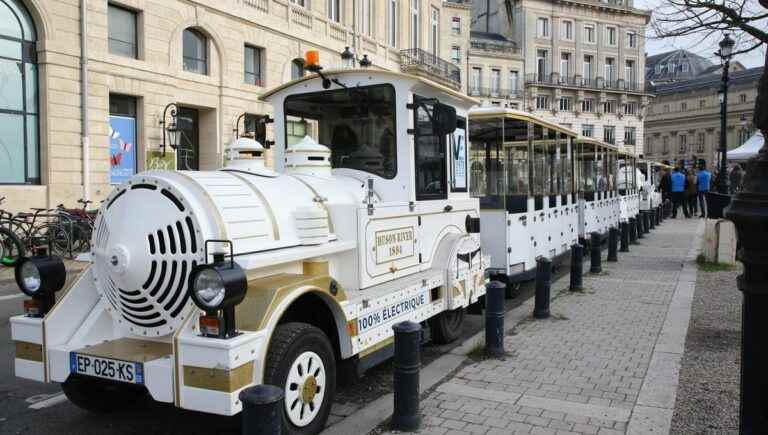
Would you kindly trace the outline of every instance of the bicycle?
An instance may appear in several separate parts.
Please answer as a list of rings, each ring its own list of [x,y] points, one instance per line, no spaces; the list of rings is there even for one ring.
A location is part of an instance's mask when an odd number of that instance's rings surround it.
[[[0,226],[0,265],[8,267],[13,267],[24,255],[24,250],[22,242],[10,228]],[[0,210],[0,219],[12,214],[3,210]],[[5,197],[0,197],[0,205],[7,198]]]

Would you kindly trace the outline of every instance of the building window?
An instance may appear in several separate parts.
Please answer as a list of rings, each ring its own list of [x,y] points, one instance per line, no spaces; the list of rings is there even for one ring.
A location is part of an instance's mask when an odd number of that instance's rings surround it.
[[[625,127],[624,134],[624,141],[625,145],[636,145],[636,127]]]
[[[739,102],[742,103],[746,103],[747,99],[747,95],[745,94],[740,94],[739,97]]]
[[[635,62],[634,60],[625,60],[625,80],[631,84],[633,84],[637,82]]]
[[[616,105],[616,104],[615,100],[608,100],[603,103],[603,113],[609,114],[611,113],[615,113]]]
[[[138,58],[137,25],[137,12],[111,4],[108,4],[108,48],[110,53],[122,56],[134,58]]]
[[[183,35],[183,70],[200,74],[208,74],[208,42],[206,36],[194,29],[189,28],[184,30]]]
[[[264,49],[259,47],[245,45],[244,52],[245,56],[244,61],[244,69],[245,83],[258,86],[264,86],[262,73],[263,61],[263,57]]]
[[[584,28],[584,41],[587,43],[595,43],[595,26],[593,25],[585,25]]]
[[[39,162],[38,113],[38,95],[37,62],[35,46],[36,34],[34,23],[24,6],[20,0],[0,0],[0,70],[0,156],[0,184],[35,184],[40,182]]]
[[[571,70],[570,66],[571,60],[571,54],[566,52],[561,52],[561,59],[560,70],[561,78],[568,78],[571,74]]]
[[[646,155],[652,155],[654,150],[653,151],[652,139],[650,138],[646,138],[645,143],[644,149]]]
[[[681,111],[687,111],[688,108],[687,103],[688,102],[681,102],[680,108],[681,106]]]
[[[589,137],[593,137],[594,135],[594,125],[590,124],[583,124],[582,127],[582,136]]]
[[[590,113],[594,111],[594,99],[590,98],[586,98],[581,101],[582,108],[582,112]]]
[[[291,80],[295,80],[304,76],[305,72],[303,59],[297,58],[291,61]]]
[[[373,32],[372,13],[372,0],[358,0],[357,14],[358,12],[358,29],[360,33],[366,36],[372,36]]]
[[[607,82],[611,83],[616,81],[616,70],[615,59],[611,57],[607,57],[605,60],[604,70],[606,83]]]
[[[420,40],[421,42],[420,33],[420,4],[421,0],[411,0],[410,4],[411,30],[411,48],[420,48]]]
[[[702,109],[706,107],[706,100],[702,99],[700,100],[699,101],[699,108]]]
[[[627,47],[630,48],[636,48],[637,46],[637,35],[634,31],[630,31],[626,33],[627,43]]]
[[[541,17],[537,19],[537,36],[540,38],[548,38],[550,33],[549,28],[549,19]]]
[[[536,97],[536,109],[543,110],[549,109],[549,100],[548,96],[541,96],[541,95]]]
[[[573,22],[571,21],[562,21],[561,24],[562,39],[570,41],[574,40],[573,39]]]
[[[663,136],[662,144],[663,148],[662,150],[663,154],[669,154],[669,137],[665,136],[664,138]]]
[[[482,69],[479,67],[473,67],[471,77],[471,87],[470,92],[474,95],[478,95],[480,91],[482,84]]]
[[[327,0],[328,4],[328,17],[332,22],[340,23],[341,19],[341,0]]]
[[[137,103],[136,98],[122,95],[110,94],[109,99],[110,121],[109,133],[110,141],[110,184],[122,184],[137,172],[137,151],[136,147],[137,129]]]
[[[518,83],[519,76],[519,72],[517,71],[509,71],[509,87],[510,93],[514,93],[518,90],[519,82]]]
[[[451,59],[453,63],[458,64],[461,62],[460,47],[458,46],[452,46],[451,51]]]
[[[616,38],[617,32],[615,27],[606,27],[606,42],[605,40],[606,45],[612,46],[616,46],[617,42]]]
[[[584,55],[583,68],[583,78],[590,81],[593,77],[593,69],[594,57],[591,55]]]
[[[306,0],[290,0],[290,3],[302,7],[306,7]]]
[[[572,111],[573,109],[572,98],[570,97],[561,97],[559,102],[559,106],[561,111]]]
[[[490,79],[490,91],[492,97],[498,97],[500,93],[501,70],[497,69],[492,69]]]
[[[544,81],[546,76],[547,70],[547,60],[548,54],[547,50],[537,50],[537,55],[536,72],[538,81]]]
[[[667,104],[666,103],[663,107],[663,113],[669,113],[670,109],[670,106]]]
[[[397,26],[398,22],[397,17],[397,0],[387,0],[387,6],[388,30],[387,41],[391,47],[397,47],[397,37],[398,33]]]
[[[679,136],[679,153],[684,155],[687,151],[687,134],[683,134]]]
[[[430,24],[429,45],[431,53],[435,56],[438,56],[439,52],[439,10],[434,7],[430,7]]]
[[[706,137],[705,133],[701,132],[696,136],[698,136],[697,145],[697,153],[704,153],[705,151],[705,145]]]
[[[604,126],[604,136],[603,141],[609,144],[614,145],[615,143],[615,126]]]
[[[629,115],[636,115],[637,113],[637,103],[635,102],[629,102],[624,105],[624,114]]]
[[[458,35],[461,34],[461,18],[459,17],[453,16],[451,22],[451,30],[454,35]]]

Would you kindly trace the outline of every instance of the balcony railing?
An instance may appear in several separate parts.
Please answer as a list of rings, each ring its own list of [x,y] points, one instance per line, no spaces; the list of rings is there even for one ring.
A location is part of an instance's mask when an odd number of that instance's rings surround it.
[[[644,92],[644,88],[642,84],[634,81],[616,80],[607,80],[601,77],[594,78],[584,78],[581,76],[561,76],[557,73],[545,74],[537,74],[527,74],[525,78],[526,84],[533,84],[557,86],[567,86],[581,88],[600,89],[635,92]]]
[[[401,50],[400,55],[400,64],[403,71],[423,72],[437,78],[440,81],[446,82],[457,89],[461,86],[461,79],[460,68],[454,64],[434,55],[426,50],[418,49],[411,49]]]
[[[474,87],[470,86],[468,90],[468,95],[475,97],[483,97],[499,99],[522,99],[524,96],[524,90],[520,89],[502,89],[483,87]]]

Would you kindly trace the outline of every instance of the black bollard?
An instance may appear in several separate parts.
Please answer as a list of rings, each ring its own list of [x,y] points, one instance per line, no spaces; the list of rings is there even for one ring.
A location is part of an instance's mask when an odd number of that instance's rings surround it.
[[[617,255],[618,247],[618,229],[612,226],[609,230],[608,252],[607,261],[610,262],[618,262],[618,253]]]
[[[598,273],[602,272],[601,261],[601,246],[600,242],[601,236],[599,232],[592,232],[591,235],[591,256],[590,273]]]
[[[485,318],[485,353],[496,358],[502,357],[505,353],[503,344],[504,334],[504,304],[505,284],[499,281],[491,281],[486,286],[486,293],[485,297],[486,301]]]
[[[649,228],[650,230],[654,230],[656,225],[655,211],[650,209],[647,213],[647,217],[649,221]]]
[[[241,433],[244,435],[261,434],[270,435],[281,435],[282,431],[284,393],[282,389],[272,385],[263,384],[254,386],[244,389],[239,394],[239,398],[242,403],[242,409],[241,416],[242,422]]]
[[[583,259],[584,255],[583,251],[584,249],[582,245],[578,244],[574,244],[571,249],[571,260],[570,283],[569,289],[572,291],[579,291],[583,290]]]
[[[535,298],[534,317],[538,319],[548,318],[550,315],[550,298],[551,276],[551,260],[544,257],[539,257],[537,260]]]
[[[421,420],[419,412],[419,381],[420,359],[421,329],[420,324],[409,321],[405,321],[393,325],[395,346],[393,363],[394,399],[394,410],[391,422],[391,430],[411,432],[419,429]]]
[[[629,222],[620,222],[621,236],[621,243],[620,252],[629,252],[629,244],[630,240],[629,227]]]
[[[635,219],[636,218],[629,218],[629,239],[631,244],[636,244],[637,242],[637,231],[636,227],[637,223]]]
[[[637,239],[643,239],[644,237],[644,222],[641,214],[637,214],[639,215],[636,215],[636,225]]]
[[[737,279],[738,289],[743,293],[741,325],[740,427],[739,434],[764,434],[768,432],[768,348],[765,344],[765,332],[768,328],[768,253],[768,189],[768,141],[758,154],[747,162],[747,167],[742,190],[735,194],[729,205],[724,211],[725,217],[735,223],[739,247],[736,258],[743,263],[743,272]],[[768,94],[763,95],[768,86],[764,78],[760,86],[760,98],[765,98]],[[765,123],[765,113],[759,121]],[[762,129],[764,133],[766,129],[764,124]]]
[[[646,211],[642,211],[641,214],[643,221],[643,232],[646,234],[650,233],[650,222],[649,215]]]

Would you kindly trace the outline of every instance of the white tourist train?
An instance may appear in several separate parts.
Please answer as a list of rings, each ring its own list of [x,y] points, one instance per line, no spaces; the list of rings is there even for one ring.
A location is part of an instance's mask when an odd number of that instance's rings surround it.
[[[249,386],[265,382],[285,388],[285,420],[288,433],[317,433],[324,427],[334,395],[337,376],[358,373],[392,355],[393,324],[406,320],[427,323],[436,342],[448,342],[459,337],[466,308],[484,295],[489,257],[481,248],[479,200],[470,197],[467,139],[467,112],[477,101],[428,80],[389,71],[360,70],[314,71],[318,72],[270,91],[262,97],[274,107],[274,168],[266,169],[259,144],[241,142],[228,153],[229,166],[217,171],[151,171],[138,174],[111,192],[99,211],[92,242],[92,262],[53,303],[53,294],[64,286],[64,268],[59,259],[42,254],[22,260],[16,270],[17,283],[32,298],[24,303],[28,314],[11,318],[12,337],[16,344],[15,375],[44,382],[59,382],[70,401],[91,411],[121,406],[144,390],[155,400],[185,409],[232,416],[243,409],[237,393]]]

